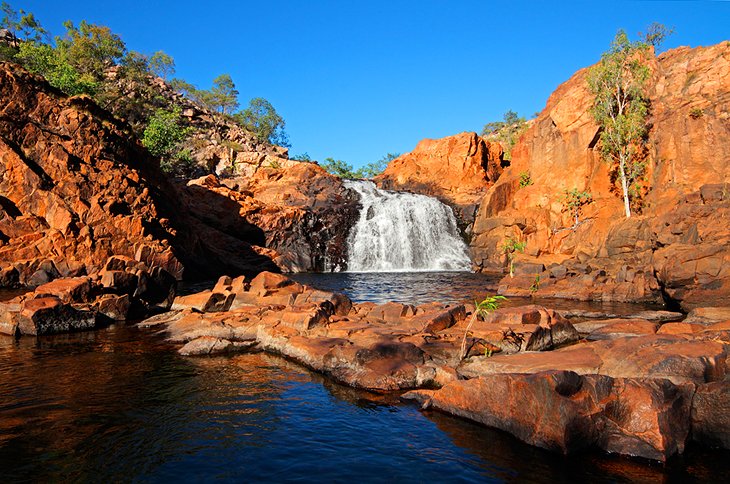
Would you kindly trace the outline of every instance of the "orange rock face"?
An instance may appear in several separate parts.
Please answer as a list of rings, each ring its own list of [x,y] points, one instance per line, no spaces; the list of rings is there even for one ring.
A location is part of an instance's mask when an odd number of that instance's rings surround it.
[[[724,43],[704,48],[678,48],[662,54],[653,61],[649,92],[651,112],[645,182],[648,189],[640,211],[627,220],[622,215],[621,201],[611,181],[609,165],[601,160],[596,146],[599,130],[589,111],[592,100],[586,81],[587,68],[578,72],[551,95],[546,106],[514,148],[512,163],[486,195],[480,205],[471,242],[475,267],[485,271],[502,271],[507,261],[501,246],[510,239],[526,242],[525,252],[516,254],[516,263],[531,264],[531,273],[503,281],[502,294],[526,295],[538,274],[541,278],[537,295],[625,301],[661,301],[663,293],[687,308],[716,303],[730,296],[730,233],[726,229],[730,206],[730,44]],[[594,201],[584,206],[577,225],[565,208],[564,192],[573,189],[590,192]],[[520,188],[520,176],[528,173],[532,184]]]
[[[502,149],[499,144],[490,142],[473,133],[465,132],[457,135],[435,140],[423,139],[412,152],[403,155],[392,161],[383,173],[374,179],[381,188],[410,191],[436,197],[454,208],[459,218],[466,224],[472,224],[477,204],[488,188],[495,182],[502,172]]]
[[[130,128],[84,97],[65,97],[42,80],[11,64],[2,63],[0,67],[0,229],[0,272],[6,285],[24,284],[39,285],[59,277],[78,276],[97,272],[111,255],[121,255],[144,263],[150,268],[158,267],[180,278],[184,267],[192,274],[212,275],[224,271],[243,273],[277,268],[266,255],[262,255],[246,240],[226,233],[180,210],[177,191],[160,171],[157,162],[135,140]]]

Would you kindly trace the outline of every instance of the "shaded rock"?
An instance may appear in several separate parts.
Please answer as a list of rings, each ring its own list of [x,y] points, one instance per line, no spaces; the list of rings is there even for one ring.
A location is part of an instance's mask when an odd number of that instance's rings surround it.
[[[696,390],[692,404],[692,439],[707,445],[730,449],[730,382],[726,380],[699,385]]]
[[[128,317],[130,313],[132,302],[128,294],[120,295],[106,294],[97,299],[94,306],[98,314],[106,317],[114,321],[125,321]]]
[[[44,335],[93,329],[96,325],[96,314],[92,311],[78,310],[69,305],[64,303],[56,296],[36,298],[23,301],[18,321],[18,328],[23,335]]]

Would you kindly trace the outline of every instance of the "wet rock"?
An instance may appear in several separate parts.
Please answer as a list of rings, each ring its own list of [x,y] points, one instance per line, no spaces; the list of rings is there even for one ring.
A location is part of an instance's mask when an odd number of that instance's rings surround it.
[[[235,347],[231,341],[225,339],[208,336],[203,336],[190,341],[177,351],[182,355],[187,356],[212,355],[231,352],[230,351]]]

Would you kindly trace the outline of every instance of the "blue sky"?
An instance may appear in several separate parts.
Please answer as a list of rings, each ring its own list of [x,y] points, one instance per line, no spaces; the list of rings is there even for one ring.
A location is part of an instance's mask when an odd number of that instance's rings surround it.
[[[110,26],[132,49],[150,53],[161,49],[174,57],[178,76],[204,89],[220,73],[231,73],[244,105],[253,97],[266,97],[285,118],[294,154],[306,152],[316,160],[331,156],[359,166],[382,157],[386,152],[410,152],[420,139],[441,137],[464,131],[479,131],[486,122],[500,119],[508,108],[528,117],[543,108],[549,94],[576,70],[596,62],[620,27],[633,36],[654,21],[676,28],[664,47],[711,45],[730,38],[730,2],[720,1],[559,1],[376,1],[198,1],[10,0],[11,6],[33,12],[53,34],[61,33],[63,20],[85,20]]]

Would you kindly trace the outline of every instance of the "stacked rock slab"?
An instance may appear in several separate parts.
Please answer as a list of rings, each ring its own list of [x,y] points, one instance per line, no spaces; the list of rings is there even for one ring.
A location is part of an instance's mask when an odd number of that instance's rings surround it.
[[[145,263],[121,256],[115,256],[108,259],[101,272],[85,276],[57,279],[39,286],[32,291],[7,301],[0,302],[0,333],[14,336],[25,335],[36,336],[89,330],[130,319],[141,319],[155,312],[168,310],[175,298],[177,282],[174,276],[157,265],[150,269]]]
[[[179,195],[159,168],[158,162],[142,148],[127,125],[117,120],[86,97],[66,97],[43,80],[12,64],[0,63],[0,282],[3,286],[24,285],[35,286],[59,277],[73,277],[99,272],[110,255],[120,255],[136,259],[150,267],[159,267],[179,279],[185,269],[192,274],[222,274],[224,266],[230,272],[251,273],[277,268],[266,255],[259,254],[248,240],[227,234],[180,210]]]

